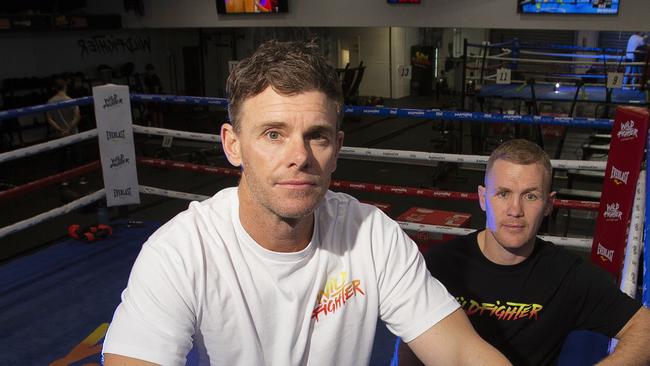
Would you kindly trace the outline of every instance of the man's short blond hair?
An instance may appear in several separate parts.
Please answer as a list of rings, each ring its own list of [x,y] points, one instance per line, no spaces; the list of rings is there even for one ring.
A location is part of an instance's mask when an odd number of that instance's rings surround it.
[[[513,139],[503,143],[492,152],[488,160],[486,168],[485,177],[487,178],[494,164],[498,160],[502,160],[521,165],[539,164],[544,168],[546,180],[545,185],[546,192],[550,192],[552,176],[552,167],[549,156],[541,147],[534,143],[524,139]]]

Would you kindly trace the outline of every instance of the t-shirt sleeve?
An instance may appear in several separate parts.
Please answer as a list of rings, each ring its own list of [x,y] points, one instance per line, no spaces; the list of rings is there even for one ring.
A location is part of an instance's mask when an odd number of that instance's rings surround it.
[[[383,267],[379,269],[379,274],[380,316],[390,330],[406,342],[413,340],[458,308],[458,304],[441,283],[431,276],[427,268],[423,257],[414,243],[395,222],[391,222],[386,225],[391,229],[384,232],[386,236],[383,245],[386,250],[384,254]]]
[[[116,310],[104,342],[103,353],[117,354],[164,365],[185,365],[186,356],[191,348],[195,324],[195,313],[192,298],[193,287],[183,271],[184,266],[176,252],[162,250],[147,243],[143,247],[134,265],[126,288],[122,294],[122,301]]]
[[[641,306],[639,302],[619,290],[611,276],[601,269],[590,263],[582,262],[578,266],[576,273],[576,280],[572,291],[579,296],[575,304],[578,310],[576,320],[578,329],[600,332],[610,337],[614,337]]]

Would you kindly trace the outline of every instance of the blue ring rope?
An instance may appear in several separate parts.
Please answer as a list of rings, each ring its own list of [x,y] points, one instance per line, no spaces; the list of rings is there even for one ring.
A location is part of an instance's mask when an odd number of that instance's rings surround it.
[[[402,109],[396,108],[374,107],[345,106],[343,112],[356,115],[367,115],[401,117],[453,121],[467,121],[489,123],[518,123],[534,125],[542,124],[591,128],[612,129],[613,120],[605,119],[577,118],[563,117],[497,114],[477,112],[461,112],[415,109]],[[221,98],[185,96],[160,95],[131,94],[131,100],[135,102],[151,102],[198,105],[213,105],[227,108],[227,99]],[[0,111],[0,120],[1,120],[63,108],[80,105],[93,104],[93,97],[88,96],[71,100],[3,111]]]
[[[432,110],[373,107],[345,106],[344,110],[345,114],[364,115],[389,116],[398,117],[421,118],[437,120],[466,121],[488,123],[517,123],[535,125],[555,125],[594,128],[611,129],[614,121],[607,119],[575,118],[564,117],[519,115],[499,114],[476,112],[461,112]]]
[[[84,97],[58,102],[26,107],[0,111],[0,120],[15,118],[26,115],[41,113],[53,110],[76,106],[88,105],[93,103],[93,97],[91,96]]]

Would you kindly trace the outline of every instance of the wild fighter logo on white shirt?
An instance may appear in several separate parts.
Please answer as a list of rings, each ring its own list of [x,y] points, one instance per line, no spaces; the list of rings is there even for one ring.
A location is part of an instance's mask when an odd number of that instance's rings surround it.
[[[317,303],[312,313],[312,318],[319,322],[319,315],[323,315],[326,316],[334,313],[347,304],[352,298],[358,294],[365,297],[365,293],[361,287],[361,281],[357,279],[348,282],[347,279],[348,272],[342,272],[337,276],[329,278],[323,290],[319,292]]]

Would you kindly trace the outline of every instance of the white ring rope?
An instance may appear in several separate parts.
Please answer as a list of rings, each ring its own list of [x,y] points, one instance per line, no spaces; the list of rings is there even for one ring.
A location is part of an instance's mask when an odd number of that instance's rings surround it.
[[[340,157],[349,159],[366,160],[389,162],[397,162],[409,164],[429,166],[436,162],[472,163],[486,165],[488,160],[489,156],[475,155],[450,154],[410,151],[366,148],[350,147],[341,147]],[[553,168],[562,169],[568,169],[591,170],[604,171],[606,168],[606,161],[559,160],[551,160],[551,164]]]
[[[435,225],[431,225],[416,223],[398,221],[398,223],[403,230],[413,232],[422,232],[447,234],[460,236],[469,234],[476,231],[475,229],[460,228]],[[591,249],[593,239],[589,238],[572,238],[552,236],[546,236],[538,235],[543,240],[551,242],[557,245],[577,250],[590,251]]]
[[[458,235],[467,235],[477,230],[472,229],[433,225],[397,221],[401,228],[406,231],[412,231]],[[200,195],[163,189],[147,186],[140,186],[140,193],[149,194],[166,197],[188,200],[194,200],[201,201],[211,196]],[[552,242],[559,245],[581,250],[590,250],[592,239],[586,238],[572,238],[549,236],[539,236],[544,240]]]
[[[637,282],[640,256],[643,249],[643,241],[645,202],[645,181],[646,171],[641,170],[638,178],[635,195],[633,209],[628,232],[626,251],[624,258],[624,264],[621,279],[621,290],[631,297],[635,299],[637,290]]]
[[[604,62],[578,61],[552,60],[533,59],[521,58],[509,58],[493,56],[486,56],[485,59],[492,60],[512,61],[521,62],[539,63],[548,64],[550,63],[555,64],[575,64],[579,65],[581,64],[590,65],[597,64],[595,65],[630,66],[641,66],[645,65],[645,62]],[[482,56],[468,55],[469,58],[483,58]]]
[[[591,251],[592,243],[594,238],[579,238],[559,237],[555,236],[537,235],[540,239],[548,241],[560,246],[563,246],[568,248],[587,251]]]
[[[381,149],[351,147],[343,146],[339,154],[340,158],[399,163],[415,165],[434,166],[436,162],[472,163],[486,165],[489,156],[474,155],[452,154],[435,153],[412,151]],[[147,133],[153,135],[168,136],[172,136],[185,139],[214,142],[220,142],[219,135],[190,133],[176,130],[169,130],[157,128],[151,128],[140,126],[134,126],[134,133]],[[606,167],[606,161],[558,160],[551,160],[552,167],[560,169],[571,169],[604,171]]]
[[[102,189],[64,205],[53,209],[35,216],[2,228],[0,228],[0,238],[4,237],[15,232],[29,228],[37,224],[61,215],[67,214],[77,209],[88,205],[105,198],[105,189]]]
[[[141,193],[171,198],[173,198],[194,201],[202,201],[210,197],[206,195],[201,195],[183,192],[170,190],[147,186],[140,185],[139,190]]]
[[[558,80],[567,80],[574,81],[578,78],[573,77],[569,77],[546,75],[541,75],[541,77],[546,78]],[[558,81],[550,81],[536,80],[535,83],[537,85],[541,84],[548,85],[554,85]],[[527,84],[529,81],[513,79],[509,82],[512,84]],[[601,83],[583,83],[582,86],[602,86],[606,83],[604,81]],[[496,73],[483,78],[485,80],[496,80]],[[480,77],[473,76],[471,77],[467,77],[468,80],[480,80]],[[642,84],[637,84],[627,83],[626,86],[639,86]]]
[[[97,137],[97,130],[94,129],[69,136],[27,147],[0,154],[0,163],[6,162],[52,150]]]
[[[133,129],[134,133],[148,134],[152,135],[177,137],[178,138],[193,140],[209,142],[216,142],[220,143],[221,139],[219,135],[192,132],[188,132],[177,130],[149,127],[138,125],[133,125]]]

